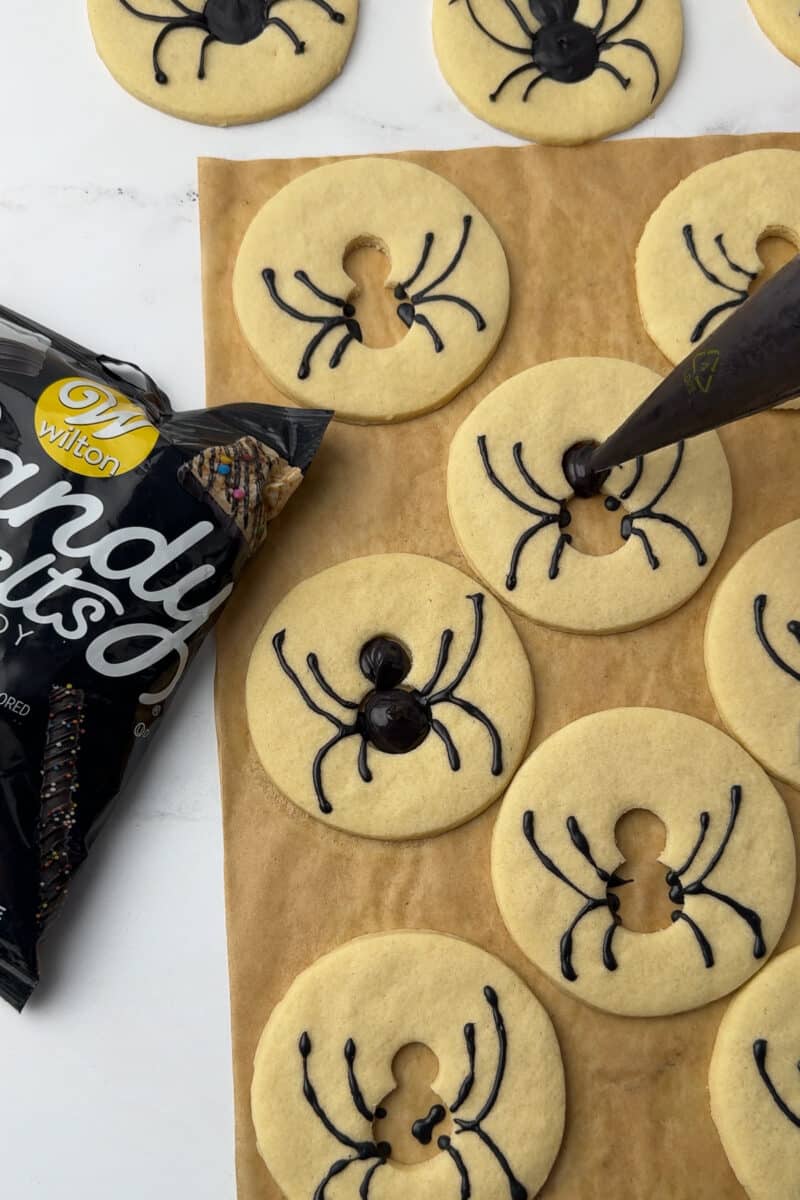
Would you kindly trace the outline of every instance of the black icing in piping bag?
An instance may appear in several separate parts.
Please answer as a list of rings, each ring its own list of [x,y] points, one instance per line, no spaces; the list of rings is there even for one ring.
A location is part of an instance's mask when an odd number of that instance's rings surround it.
[[[698,435],[800,396],[800,256],[785,266],[670,373],[618,429],[602,443],[584,441],[570,448],[563,461],[568,481],[577,495],[587,497],[598,493],[609,471],[615,466],[674,443]]]

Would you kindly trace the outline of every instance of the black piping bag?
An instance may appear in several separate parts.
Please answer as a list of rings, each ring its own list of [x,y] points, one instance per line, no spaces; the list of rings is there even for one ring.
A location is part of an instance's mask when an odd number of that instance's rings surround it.
[[[636,457],[717,428],[800,396],[800,256],[785,266],[670,373],[632,415],[602,443],[582,442],[568,450],[563,463],[568,481],[577,495],[586,497],[598,493],[610,469]]]

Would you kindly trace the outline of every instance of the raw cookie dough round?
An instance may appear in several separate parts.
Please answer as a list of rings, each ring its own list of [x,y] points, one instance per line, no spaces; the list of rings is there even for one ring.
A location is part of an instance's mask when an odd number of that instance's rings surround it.
[[[539,623],[571,631],[597,634],[636,628],[669,613],[689,599],[705,581],[725,542],[731,514],[731,486],[728,464],[717,434],[711,433],[649,455],[643,460],[613,470],[604,486],[606,509],[620,513],[620,547],[604,557],[582,553],[570,544],[573,529],[579,529],[581,501],[575,500],[562,470],[563,455],[573,444],[591,437],[602,442],[658,385],[660,378],[646,368],[615,359],[562,359],[533,368],[502,384],[472,412],[453,439],[448,470],[448,503],[455,534],[470,564],[506,603]]]
[[[430,1200],[471,1195],[477,1200],[534,1197],[545,1183],[562,1140],[565,1110],[564,1076],[558,1043],[548,1014],[518,976],[496,957],[456,937],[421,931],[368,936],[350,942],[317,961],[297,978],[269,1018],[256,1054],[251,1108],[260,1152],[287,1200],[310,1200],[325,1179],[345,1179],[340,1196],[361,1196],[365,1200]],[[439,1111],[420,1111],[412,1123],[440,1149],[435,1157],[409,1168],[391,1159],[391,1145],[376,1141],[372,1116],[397,1087],[391,1067],[398,1051],[417,1042],[430,1048],[438,1060],[438,1072],[430,1087],[439,1099]]]
[[[757,542],[737,562],[718,589],[711,604],[705,632],[705,659],[709,685],[719,714],[730,732],[776,777],[800,789],[800,519],[779,528]]]
[[[433,27],[435,49],[444,77],[467,108],[489,124],[525,139],[568,146],[598,139],[630,127],[651,114],[665,96],[677,73],[683,46],[683,20],[680,0],[610,0],[605,15],[598,0],[509,0],[434,0]],[[547,22],[548,11],[555,19]]]
[[[339,75],[350,51],[358,19],[358,0],[270,0],[88,0],[89,18],[98,53],[119,84],[139,100],[166,113],[198,123],[223,126],[263,120],[304,105]]]
[[[800,8],[795,0],[749,0],[749,4],[763,32],[785,56],[800,65]]]
[[[625,708],[592,714],[564,728],[541,744],[516,776],[502,804],[492,843],[492,873],[496,897],[509,932],[526,955],[568,993],[601,1009],[629,1016],[665,1015],[696,1008],[731,992],[758,970],[779,940],[792,906],[795,882],[795,846],[783,799],[760,768],[737,743],[712,726],[689,716],[659,709]],[[622,856],[615,842],[615,825],[626,812],[641,808],[654,812],[667,828],[666,844],[659,860],[665,867],[665,887],[675,907],[670,927],[649,933],[632,932],[619,923],[617,892],[606,892],[609,879],[619,887]]]
[[[719,1028],[709,1072],[710,1103],[712,1115],[729,1161],[750,1200],[798,1200],[800,1175],[800,1006],[797,1001],[800,984],[800,946],[776,957],[730,1004]]]
[[[503,247],[487,220],[465,195],[442,177],[412,163],[376,158],[347,160],[312,170],[288,185],[261,209],[243,239],[234,274],[234,303],[243,332],[266,373],[281,391],[303,405],[335,409],[338,418],[358,422],[387,422],[405,419],[441,406],[477,376],[494,352],[506,325],[509,303],[509,271]],[[394,291],[401,340],[387,349],[366,347],[354,307],[355,287],[342,262],[351,250],[364,244],[383,248],[391,263],[386,287]]]
[[[247,680],[247,714],[254,745],[268,774],[287,797],[325,823],[359,835],[393,840],[431,835],[461,824],[486,808],[506,787],[525,751],[533,716],[533,685],[526,653],[503,607],[459,570],[431,558],[405,554],[385,554],[351,560],[324,571],[296,586],[273,611],[253,650]]]
[[[650,218],[637,249],[636,274],[639,304],[646,331],[666,357],[677,365],[730,315],[748,299],[750,287],[764,268],[756,247],[763,236],[778,236],[800,246],[800,151],[767,149],[733,155],[698,169],[669,193]],[[783,408],[800,408],[799,401],[792,401]]]

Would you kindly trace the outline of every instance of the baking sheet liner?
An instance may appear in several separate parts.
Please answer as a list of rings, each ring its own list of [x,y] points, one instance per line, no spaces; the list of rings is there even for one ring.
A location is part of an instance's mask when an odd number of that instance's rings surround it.
[[[466,415],[495,386],[523,368],[564,355],[607,355],[630,359],[666,373],[668,365],[642,329],[632,273],[636,246],[646,220],[666,193],[687,174],[717,157],[767,145],[800,149],[798,134],[599,143],[576,151],[533,146],[400,155],[439,172],[466,192],[491,220],[507,251],[513,280],[509,327],[494,359],[469,389],[436,413],[393,427],[332,426],[312,474],[273,528],[267,546],[250,568],[219,626],[216,694],[221,763],[240,1200],[278,1200],[280,1194],[258,1154],[249,1106],[252,1059],[268,1013],[300,970],[343,941],[366,932],[422,927],[462,935],[500,956],[525,978],[553,1018],[564,1056],[568,1093],[567,1128],[562,1149],[542,1196],[550,1200],[660,1197],[682,1200],[740,1200],[744,1195],[726,1161],[707,1107],[707,1066],[726,1000],[675,1018],[626,1020],[592,1010],[550,983],[514,946],[502,923],[491,889],[488,846],[498,806],[454,832],[418,843],[384,844],[343,835],[308,817],[276,792],[264,775],[248,736],[243,685],[252,645],[270,611],[287,590],[312,573],[359,554],[412,550],[466,568],[448,521],[444,475],[450,439]],[[596,639],[553,632],[513,615],[535,668],[537,711],[531,746],[580,715],[622,704],[675,708],[720,725],[705,680],[702,645],[705,616],[715,587],[740,554],[764,533],[800,515],[800,414],[770,412],[722,431],[734,481],[734,517],[727,547],[704,589],[680,611],[640,631]],[[249,162],[201,161],[200,180],[208,394],[210,404],[234,400],[284,401],[261,372],[238,328],[230,295],[232,271],[240,239],[260,206],[291,180],[328,159]],[[663,868],[653,868],[653,829],[633,819],[625,842],[641,849],[639,908],[663,914]],[[576,535],[597,550],[614,543],[601,505],[591,504],[574,521]],[[800,906],[796,903],[780,949],[800,943]],[[783,785],[796,837],[800,831],[800,795]]]

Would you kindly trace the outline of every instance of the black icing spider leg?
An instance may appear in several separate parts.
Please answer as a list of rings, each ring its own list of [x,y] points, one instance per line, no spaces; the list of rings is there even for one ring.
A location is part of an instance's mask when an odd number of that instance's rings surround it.
[[[636,39],[626,38],[615,42],[604,41],[604,48],[609,49],[621,46],[634,49],[644,54],[649,60],[654,72],[654,85],[650,101],[654,101],[660,89],[660,73],[656,59],[649,47],[644,43]],[[630,85],[631,79],[626,79],[625,88]],[[600,66],[608,65],[601,62]]]
[[[360,1141],[351,1137],[334,1123],[321,1103],[311,1081],[308,1062],[313,1048],[308,1032],[304,1032],[299,1039],[299,1050],[302,1061],[303,1093],[308,1104],[328,1133],[347,1149],[353,1151],[352,1155],[334,1161],[315,1190],[312,1200],[325,1200],[327,1186],[333,1179],[347,1171],[355,1164],[370,1162],[370,1166],[364,1176],[359,1193],[362,1200],[368,1200],[370,1184],[377,1168],[384,1165],[391,1155],[391,1147],[387,1142]],[[356,1055],[355,1045],[350,1038],[345,1047],[349,1087],[354,1106],[359,1114],[367,1120],[373,1120],[384,1111],[379,1109],[373,1114],[367,1107],[355,1077],[353,1065]]]
[[[768,1048],[768,1043],[766,1039],[757,1039],[753,1044],[753,1055],[759,1075],[775,1103],[784,1116],[796,1127],[800,1130],[800,1115],[791,1108],[779,1093],[767,1070],[766,1063]],[[800,1063],[796,1064],[800,1071]]]
[[[628,26],[636,16],[644,4],[645,0],[634,0],[633,6],[626,16],[619,21],[616,25],[602,34],[601,42],[604,42]],[[603,19],[600,26],[601,30],[605,21],[607,13],[607,4],[604,4],[603,13]]]
[[[527,1190],[516,1177],[504,1153],[483,1127],[483,1122],[490,1116],[498,1101],[506,1072],[508,1048],[508,1038],[497,994],[494,988],[487,986],[484,990],[484,996],[492,1014],[497,1041],[497,1063],[492,1084],[486,1099],[475,1117],[469,1119],[455,1117],[456,1137],[466,1134],[474,1134],[490,1152],[506,1176],[512,1200],[527,1200]],[[440,1148],[448,1150],[452,1148],[451,1142],[448,1146],[441,1145],[446,1139],[439,1139]],[[465,1175],[460,1171],[462,1182],[462,1196],[466,1194],[463,1190]]]
[[[463,220],[461,237],[455,253],[445,269],[434,280],[411,294],[409,290],[418,280],[426,268],[436,236],[429,231],[425,236],[421,258],[412,276],[395,287],[394,296],[401,301],[396,313],[409,329],[415,324],[425,328],[432,340],[436,353],[441,353],[445,349],[445,344],[431,321],[417,310],[426,305],[441,303],[454,304],[468,312],[474,319],[478,333],[486,330],[486,322],[479,310],[467,299],[448,293],[438,293],[434,290],[447,281],[456,269],[462,258],[468,243],[473,218],[467,214]]]
[[[518,470],[526,484],[537,497],[558,506],[558,512],[548,512],[519,498],[497,475],[490,461],[485,434],[477,438],[478,447],[484,469],[489,480],[507,499],[517,507],[537,518],[537,522],[521,534],[513,549],[506,580],[506,588],[510,591],[515,590],[518,582],[518,569],[522,554],[528,543],[543,530],[553,526],[558,526],[559,535],[551,557],[548,575],[551,580],[558,578],[562,556],[566,546],[571,544],[572,536],[564,532],[570,523],[571,517],[565,502],[552,496],[539,486],[525,466],[522,457],[522,443],[517,443],[513,449],[513,457]]]
[[[161,85],[166,85],[169,81],[168,76],[161,66],[159,56],[164,43],[171,34],[180,29],[197,29],[205,33],[206,27],[202,20],[191,17],[174,19],[161,30],[156,39],[153,48],[153,64],[156,82]],[[199,70],[203,70],[204,56],[206,43],[204,42],[201,54],[201,66]],[[202,79],[205,75],[198,72],[198,77]]]
[[[676,456],[666,481],[648,503],[623,517],[620,530],[621,536],[626,543],[632,535],[641,541],[649,564],[653,570],[657,570],[661,564],[645,531],[637,527],[637,522],[655,521],[677,529],[693,547],[699,568],[705,566],[708,561],[707,555],[697,537],[687,524],[668,514],[655,511],[656,507],[670,489],[682,467],[685,450],[685,442],[679,442],[676,447]],[[608,496],[604,504],[609,511],[617,511],[621,506],[622,500],[629,498],[641,478],[644,463],[637,458],[636,472],[633,482],[618,496]]]
[[[723,313],[741,306],[749,297],[749,287],[738,288],[726,282],[707,266],[700,256],[696,245],[693,226],[688,223],[683,229],[683,237],[692,259],[705,278],[716,287],[730,294],[733,298],[711,308],[699,321],[692,332],[690,339],[691,343],[695,344],[702,340],[710,324],[715,318]],[[757,273],[750,272],[732,260],[725,248],[723,234],[718,234],[713,241],[727,266],[737,274],[745,276],[751,284],[757,277]]]
[[[670,888],[670,898],[676,903],[683,903],[685,896],[706,896],[729,907],[738,917],[748,925],[753,935],[753,955],[757,960],[766,956],[766,945],[763,937],[761,919],[757,912],[730,896],[708,886],[706,881],[718,865],[725,852],[735,828],[742,802],[742,787],[734,784],[730,793],[730,813],[725,833],[706,867],[692,883],[684,884],[682,877],[692,866],[704,841],[710,825],[709,813],[702,813],[700,819],[700,834],[689,858],[682,869],[667,872],[667,882]],[[698,942],[706,967],[714,967],[713,949],[695,921],[682,911],[678,910],[672,914],[672,921],[682,920],[688,924]]]
[[[301,55],[305,53],[306,47],[305,41],[301,40],[289,24],[280,18],[272,15],[272,9],[284,0],[267,0],[265,29],[271,26],[278,27],[292,43],[296,54]],[[345,20],[344,14],[335,9],[325,0],[310,0],[326,14],[334,23],[343,24]]]
[[[615,971],[618,965],[612,947],[614,933],[620,922],[618,917],[619,899],[616,895],[606,894],[601,897],[594,897],[573,882],[542,849],[536,840],[534,812],[528,810],[523,817],[523,834],[543,867],[586,901],[560,939],[560,958],[562,975],[570,982],[575,982],[578,977],[572,962],[574,933],[583,920],[593,912],[607,908],[611,916],[611,922],[604,935],[602,951],[604,965],[608,971]],[[593,868],[601,881],[608,888],[620,887],[629,882],[599,867],[592,856],[588,842],[575,817],[568,817],[567,829],[574,846]]]
[[[489,99],[493,102],[497,101],[507,86],[516,79],[523,75],[540,69],[535,63],[528,63],[515,68],[506,75],[494,91],[490,94]],[[523,99],[526,100],[534,86],[542,80],[551,77],[543,71],[529,86],[526,90]]]
[[[316,753],[312,767],[312,777],[315,793],[320,810],[326,815],[332,814],[333,808],[325,793],[322,777],[322,767],[327,756],[338,743],[360,732],[358,722],[348,725],[319,705],[313,699],[288,661],[284,653],[285,629],[275,634],[272,641],[274,650],[282,669],[292,682],[307,706],[317,715],[322,717],[334,725],[336,732]],[[331,697],[348,708],[358,707],[341,699],[323,680],[316,658],[312,655],[308,660],[310,669],[322,688]],[[361,772],[365,782],[371,781]],[[364,754],[363,764],[366,771],[366,758]],[[360,754],[359,767],[363,763]]]
[[[437,691],[428,698],[428,704],[431,709],[437,704],[448,703],[455,705],[483,725],[490,737],[492,749],[492,762],[491,771],[494,776],[500,776],[503,770],[502,745],[498,731],[488,716],[474,704],[456,695],[456,691],[472,666],[481,643],[483,632],[483,594],[477,593],[467,597],[473,604],[474,622],[473,638],[467,655],[455,678],[445,687]],[[449,758],[452,750],[457,759],[457,752],[448,737],[447,745]],[[451,758],[451,766],[456,769]]]
[[[261,274],[272,300],[281,311],[296,320],[321,327],[310,340],[302,356],[297,378],[304,380],[310,377],[313,358],[317,350],[334,330],[344,328],[346,333],[336,347],[329,361],[330,369],[338,367],[351,341],[363,342],[363,334],[359,323],[355,318],[355,307],[347,301],[324,292],[316,286],[305,271],[296,271],[294,277],[320,300],[340,310],[338,314],[326,316],[304,313],[287,302],[278,292],[275,270],[267,267]]]
[[[468,1067],[467,1072],[459,1088],[455,1101],[450,1107],[450,1111],[453,1115],[462,1107],[469,1097],[474,1086],[475,1074],[476,1045],[475,1036],[475,1024],[467,1023],[464,1027],[464,1034],[465,1048],[467,1053]]]
[[[529,48],[523,47],[518,47],[499,38],[484,24],[478,16],[474,8],[473,0],[466,0],[466,6],[475,24],[482,33],[493,42],[502,48],[510,52],[526,56],[530,54]],[[530,32],[521,17],[517,12],[517,16],[525,33],[530,37]],[[450,6],[459,0],[449,0]]]
[[[765,629],[764,617],[768,599],[767,594],[760,594],[754,601],[755,628],[762,646],[773,662],[777,666],[794,680],[800,682],[800,671],[792,667],[778,652],[772,643]],[[787,625],[788,630],[800,643],[800,621],[790,621]]]
[[[348,700],[343,697],[328,683],[321,670],[318,657],[315,653],[309,653],[307,657],[307,664],[315,680],[323,692],[332,700],[347,709],[354,710],[358,709],[358,703]]]
[[[433,675],[428,681],[419,691],[421,696],[426,697],[431,693],[438,683],[447,665],[454,635],[452,630],[446,628],[441,635],[440,646],[437,662]]]

